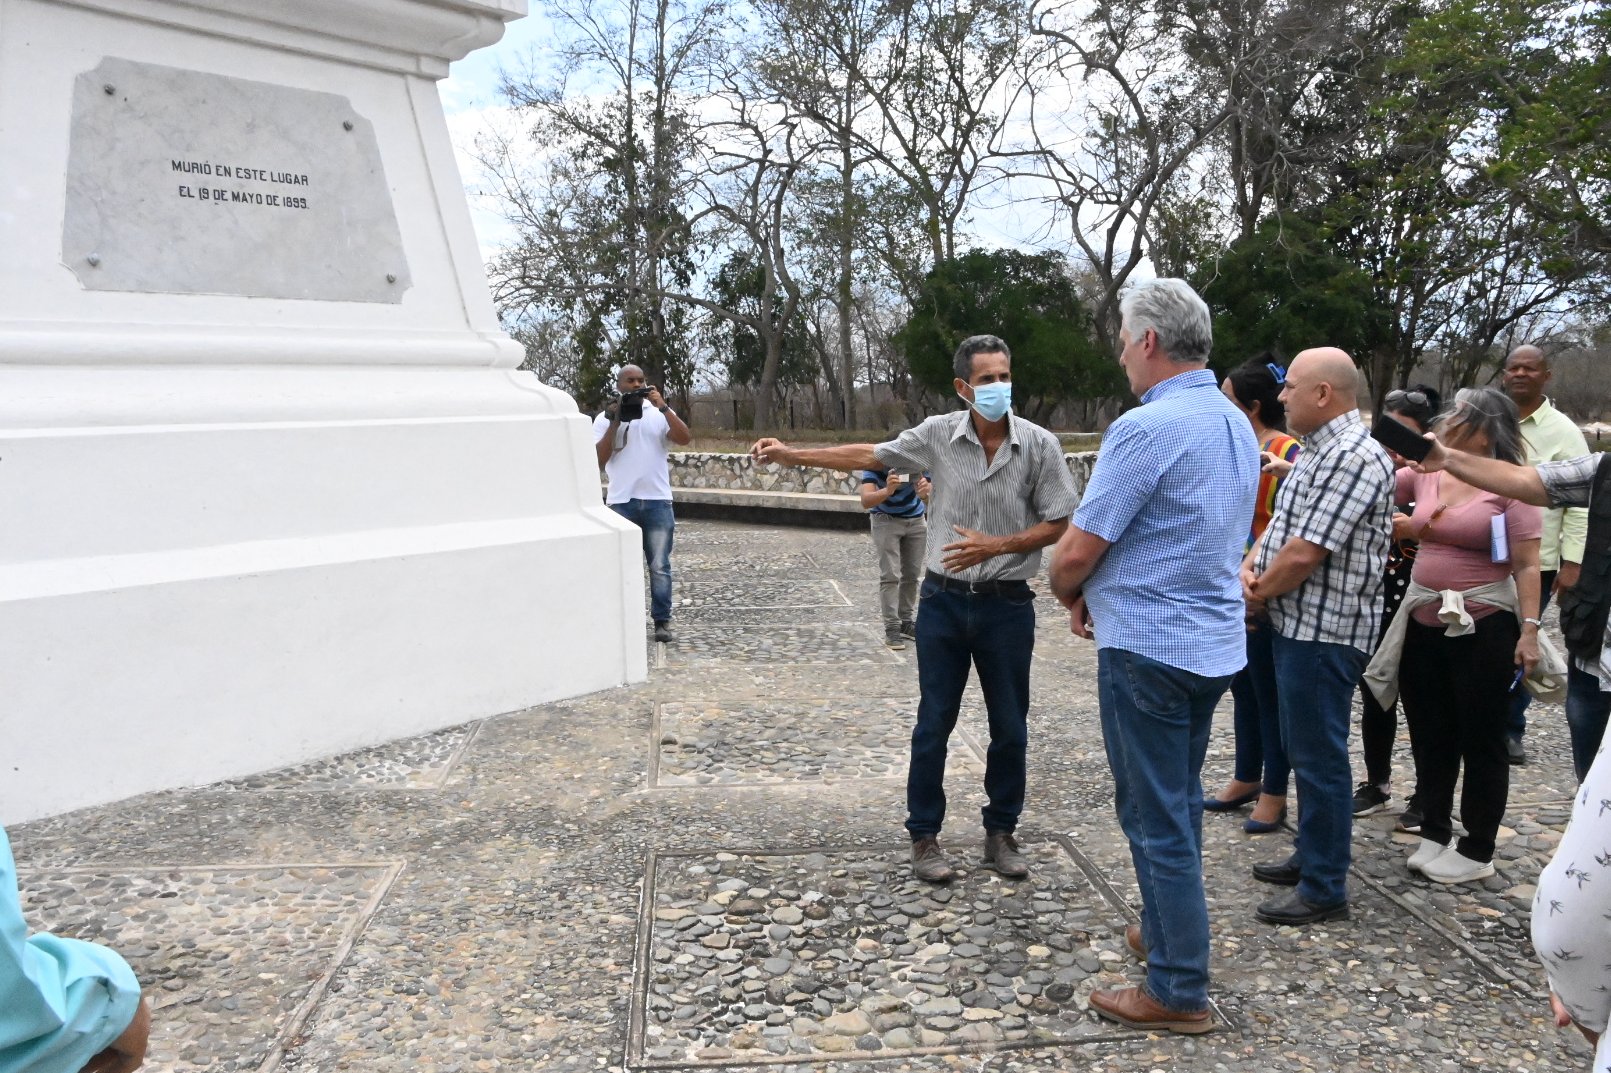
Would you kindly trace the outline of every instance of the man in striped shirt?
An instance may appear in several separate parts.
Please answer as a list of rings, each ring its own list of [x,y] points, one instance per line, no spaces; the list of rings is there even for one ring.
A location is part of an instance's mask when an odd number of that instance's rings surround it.
[[[1304,437],[1304,449],[1279,490],[1272,521],[1243,564],[1242,577],[1250,620],[1268,619],[1276,671],[1280,727],[1302,801],[1295,852],[1284,863],[1255,865],[1253,875],[1261,881],[1297,888],[1290,894],[1260,903],[1255,915],[1271,924],[1299,925],[1348,917],[1346,874],[1351,860],[1352,794],[1348,741],[1353,691],[1378,637],[1384,598],[1383,573],[1391,540],[1395,485],[1393,464],[1359,419],[1356,400],[1359,376],[1350,355],[1334,347],[1302,351],[1291,363],[1282,393],[1290,430]]]
[[[914,875],[929,882],[948,882],[955,874],[938,843],[946,806],[943,782],[948,745],[971,664],[977,669],[986,704],[991,738],[985,776],[985,863],[1007,878],[1023,878],[1029,870],[1014,837],[1025,796],[1029,679],[1035,620],[1028,580],[1038,572],[1042,549],[1058,541],[1075,506],[1075,489],[1056,437],[1011,412],[1011,364],[1008,346],[996,336],[980,335],[963,340],[954,357],[954,388],[969,409],[930,418],[891,441],[813,449],[793,448],[767,437],[751,448],[757,461],[843,470],[885,469],[930,473],[932,487],[916,637],[920,698],[909,766],[907,800]]]

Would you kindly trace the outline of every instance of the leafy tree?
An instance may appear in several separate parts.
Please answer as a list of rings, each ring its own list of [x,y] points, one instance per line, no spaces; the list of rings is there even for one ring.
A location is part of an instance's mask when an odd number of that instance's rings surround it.
[[[718,360],[730,385],[757,390],[763,385],[769,347],[757,325],[783,324],[781,351],[775,375],[777,385],[786,389],[814,383],[816,366],[804,320],[797,317],[784,320],[786,300],[768,286],[764,268],[749,253],[741,251],[731,255],[711,280],[712,297],[723,307],[741,314],[741,319],[717,316],[709,329]]]
[[[895,339],[918,383],[949,396],[952,392],[954,349],[964,338],[977,334],[994,334],[1006,341],[1012,352],[1015,409],[1033,419],[1042,420],[1062,401],[1113,395],[1123,386],[1115,360],[1093,337],[1092,315],[1067,273],[1065,263],[1056,253],[1030,254],[1006,249],[970,252],[943,262],[926,276],[910,317]]]
[[[1359,266],[1332,251],[1315,224],[1297,217],[1270,217],[1248,238],[1235,241],[1217,260],[1201,265],[1192,280],[1214,315],[1213,367],[1225,371],[1260,350],[1272,349],[1289,357],[1304,348],[1326,345],[1340,347],[1357,356],[1370,354],[1390,335],[1389,312],[1377,303],[1372,280]]]

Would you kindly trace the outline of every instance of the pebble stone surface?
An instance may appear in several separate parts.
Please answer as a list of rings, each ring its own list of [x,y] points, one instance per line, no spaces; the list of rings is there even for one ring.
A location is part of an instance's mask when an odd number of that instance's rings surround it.
[[[1128,847],[1117,828],[1097,715],[1093,653],[1050,600],[1037,601],[1028,805],[1018,834],[1033,867],[1029,880],[1009,882],[979,864],[982,748],[989,741],[979,694],[970,684],[951,751],[945,845],[963,876],[943,888],[913,882],[905,865],[903,757],[917,692],[914,653],[883,647],[873,550],[866,535],[682,521],[673,558],[679,594],[675,642],[652,646],[650,682],[489,718],[343,757],[202,788],[156,794],[12,828],[26,911],[34,927],[109,943],[127,954],[155,1004],[151,1070],[423,1071],[736,1069],[772,1073],[1096,1070],[1530,1071],[1588,1069],[1591,1053],[1579,1037],[1552,1027],[1527,928],[1533,885],[1567,824],[1574,783],[1561,707],[1535,703],[1492,880],[1438,888],[1404,870],[1411,843],[1391,830],[1411,778],[1402,731],[1390,809],[1356,823],[1351,919],[1309,928],[1269,928],[1252,915],[1272,889],[1250,879],[1249,865],[1290,854],[1293,834],[1244,835],[1239,814],[1204,816],[1204,866],[1213,934],[1214,1034],[1189,1038],[1124,1031],[1093,1017],[1089,992],[1142,979],[1122,940],[1139,902]],[[1203,781],[1212,790],[1231,774],[1229,701],[1218,715]]]

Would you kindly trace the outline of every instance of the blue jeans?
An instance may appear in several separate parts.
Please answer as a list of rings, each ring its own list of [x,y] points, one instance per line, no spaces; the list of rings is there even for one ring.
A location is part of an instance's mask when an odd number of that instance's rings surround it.
[[[1565,708],[1576,775],[1580,783],[1585,779],[1599,749],[1611,711],[1611,693],[1601,692],[1599,678],[1574,666],[1569,666]]]
[[[1262,622],[1246,636],[1247,666],[1232,679],[1230,687],[1234,704],[1235,760],[1234,777],[1237,781],[1261,784],[1262,792],[1275,796],[1286,796],[1291,769],[1281,742],[1277,689],[1271,645],[1274,629],[1268,622]]]
[[[1014,832],[1025,798],[1029,678],[1035,626],[1032,591],[1025,585],[1020,594],[978,595],[947,591],[926,580],[922,585],[916,632],[920,700],[912,740],[907,786],[907,829],[913,839],[939,835],[947,806],[943,785],[949,738],[956,722],[970,664],[976,669],[987,710],[990,735],[985,778],[987,803],[981,812],[986,832]]]
[[[1524,688],[1518,688],[1511,696],[1507,732],[1511,737],[1520,738],[1526,733],[1526,712],[1531,700],[1531,694]],[[1541,618],[1547,609],[1551,600],[1553,585],[1558,571],[1541,571],[1540,576],[1541,601],[1538,614]],[[1586,772],[1586,767],[1578,775],[1580,782]]]
[[[1352,696],[1367,661],[1367,653],[1346,644],[1293,640],[1275,632],[1272,648],[1277,680],[1282,738],[1294,773],[1301,802],[1295,857],[1301,876],[1297,894],[1313,905],[1330,907],[1347,901],[1346,876],[1351,860],[1352,806],[1351,768],[1348,747]]]
[[[1098,685],[1104,742],[1115,785],[1115,811],[1128,841],[1142,899],[1142,937],[1148,951],[1146,988],[1157,1001],[1171,1010],[1193,1012],[1207,1008],[1209,927],[1202,872],[1202,791],[1200,776],[1210,734],[1213,712],[1231,677],[1204,677],[1122,649],[1104,648],[1098,651]]]
[[[670,561],[674,535],[674,517],[672,500],[631,499],[624,502],[609,504],[610,508],[642,530],[642,546],[649,573],[651,600],[651,617],[656,624],[669,622],[672,614],[672,579]]]

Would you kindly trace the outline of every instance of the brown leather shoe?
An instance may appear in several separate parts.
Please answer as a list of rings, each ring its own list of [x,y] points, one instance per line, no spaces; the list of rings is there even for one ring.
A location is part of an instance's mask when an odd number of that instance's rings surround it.
[[[924,837],[912,841],[911,860],[913,873],[917,878],[934,883],[949,882],[954,876],[954,871],[935,837]]]
[[[1206,1009],[1196,1012],[1173,1011],[1164,1007],[1138,986],[1119,990],[1099,990],[1090,994],[1090,1005],[1102,1017],[1129,1028],[1145,1031],[1165,1031],[1186,1034],[1200,1034],[1214,1031],[1211,1011]]]
[[[984,849],[984,863],[1006,878],[1018,879],[1027,877],[1029,870],[1027,861],[1020,851],[1013,835],[1004,832],[994,833],[987,832]]]
[[[1131,954],[1144,964],[1148,961],[1148,950],[1143,941],[1141,927],[1134,925],[1126,927],[1125,936],[1125,943]]]

